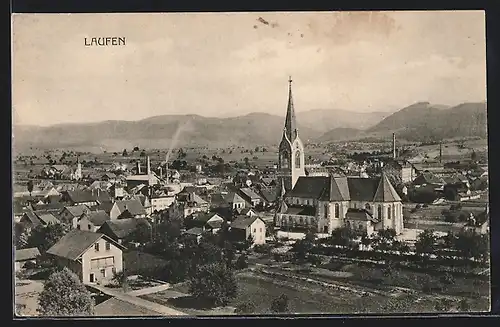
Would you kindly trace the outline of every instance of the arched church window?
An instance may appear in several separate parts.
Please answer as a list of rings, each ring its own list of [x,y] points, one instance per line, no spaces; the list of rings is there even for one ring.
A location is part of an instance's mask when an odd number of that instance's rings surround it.
[[[377,218],[382,219],[382,207],[380,204],[378,207],[378,212],[377,210],[378,216],[379,217]]]
[[[390,205],[387,209],[387,213],[388,219],[391,219],[391,214],[392,210],[391,212],[391,207]]]
[[[392,205],[392,215],[395,219],[396,217],[396,205]]]
[[[340,207],[338,203],[335,203],[335,218],[339,218],[340,214]]]
[[[301,153],[300,151],[296,151],[295,154],[295,168],[299,168],[301,167],[301,163],[300,161],[301,157]]]
[[[328,219],[328,211],[329,207],[328,204],[325,204],[324,208],[325,212],[324,214],[326,219],[327,217]]]

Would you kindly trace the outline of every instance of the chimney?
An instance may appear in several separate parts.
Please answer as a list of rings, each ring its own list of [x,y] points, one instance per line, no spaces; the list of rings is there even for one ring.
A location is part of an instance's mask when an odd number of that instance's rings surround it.
[[[147,175],[150,175],[151,173],[150,160],[149,156],[147,156]]]
[[[440,142],[439,151],[439,162],[442,163],[442,142]]]
[[[393,159],[396,159],[396,136],[394,132],[392,135],[392,147],[393,155]]]
[[[138,175],[141,174],[141,166],[140,161],[137,161],[137,173]]]

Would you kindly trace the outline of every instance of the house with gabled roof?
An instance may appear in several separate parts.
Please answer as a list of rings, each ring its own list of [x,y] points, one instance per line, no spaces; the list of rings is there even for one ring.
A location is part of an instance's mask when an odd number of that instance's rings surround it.
[[[88,211],[83,213],[78,219],[76,226],[77,229],[91,231],[96,232],[106,221],[110,220],[110,216],[103,210],[99,210],[95,211]]]
[[[93,190],[70,190],[62,192],[62,197],[61,201],[70,205],[81,205],[94,206],[104,202],[110,202],[111,199],[108,193],[99,189]]]
[[[184,222],[186,226],[186,230],[195,227],[199,227],[206,231],[210,231],[215,234],[221,227],[224,223],[225,219],[216,213],[215,212],[207,213],[202,212],[198,212],[193,214],[186,218]]]
[[[233,240],[238,242],[243,242],[247,240],[251,235],[253,240],[253,244],[265,244],[266,240],[266,224],[260,217],[256,216],[239,216],[231,222],[229,228],[230,234]]]
[[[139,199],[131,199],[131,200],[127,200],[115,201],[110,211],[110,218],[113,220],[117,219],[121,215],[127,210],[134,218],[145,218],[147,214],[146,210]]]
[[[30,262],[31,263],[36,263],[36,259],[40,256],[40,253],[38,248],[34,247],[35,248],[16,249],[14,259],[15,257],[15,270],[16,272],[22,269],[26,263]]]
[[[77,205],[75,206],[65,206],[58,214],[61,220],[65,223],[69,224],[74,228],[76,228],[78,218],[85,212],[90,211],[89,207],[85,205]]]
[[[26,211],[20,220],[20,223],[24,225],[25,228],[35,228],[38,226],[46,226],[49,224],[56,224],[60,223],[59,219],[52,214],[48,212],[42,211]]]
[[[123,271],[123,258],[122,251],[126,248],[103,233],[98,233],[74,229],[65,235],[46,252],[54,258],[58,266],[62,268],[65,267],[74,272],[84,284],[92,284],[96,283],[105,285],[113,279],[114,274]]]
[[[255,207],[256,206],[262,203],[263,201],[262,197],[253,190],[250,188],[240,188],[238,191],[238,195],[242,198],[248,203]]]
[[[105,221],[103,225],[97,230],[97,232],[105,234],[115,241],[121,244],[126,240],[130,240],[141,226],[142,225],[151,230],[151,225],[147,219],[141,218],[125,218],[123,219],[113,220],[109,220]]]
[[[334,229],[348,225],[346,221],[352,221],[348,218],[358,218],[359,214],[351,210],[351,214],[348,216],[349,209],[364,209],[371,214],[372,223],[379,221],[373,228],[378,229],[394,228],[399,235],[403,229],[403,213],[401,199],[385,174],[383,172],[380,178],[373,178],[321,176],[313,176],[299,177],[294,187],[287,192],[277,214],[277,225],[286,229],[295,228],[308,229],[314,226],[317,232],[330,234]]]

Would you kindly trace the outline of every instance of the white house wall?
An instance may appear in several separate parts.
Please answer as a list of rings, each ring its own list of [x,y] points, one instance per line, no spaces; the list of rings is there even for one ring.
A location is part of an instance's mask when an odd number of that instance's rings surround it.
[[[106,250],[106,240],[102,238],[98,241],[99,245],[99,251],[96,251],[93,244],[82,256],[82,279],[83,283],[90,283],[90,273],[94,273],[95,280],[105,283],[109,282],[113,278],[113,274],[112,269],[114,267],[118,273],[123,270],[123,263],[122,250],[116,246],[112,243],[110,243],[110,250]],[[91,259],[105,258],[108,257],[114,257],[114,265],[112,266],[104,267],[106,276],[105,279],[101,277],[100,267],[92,268],[91,265]]]

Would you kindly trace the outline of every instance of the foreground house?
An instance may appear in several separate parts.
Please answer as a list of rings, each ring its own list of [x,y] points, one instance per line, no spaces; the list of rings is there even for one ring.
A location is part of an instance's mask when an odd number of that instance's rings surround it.
[[[22,269],[26,263],[30,262],[31,263],[35,264],[37,259],[40,254],[39,250],[35,247],[36,248],[32,248],[20,249],[15,251],[15,270],[16,272]]]
[[[104,234],[87,231],[73,230],[64,236],[46,252],[54,257],[58,266],[62,268],[65,267],[69,269],[79,276],[83,283],[91,283],[108,284],[112,279],[114,274],[123,270],[123,259],[122,252],[125,248]]]
[[[264,221],[260,218],[256,216],[248,217],[250,216],[241,216],[232,221],[230,226],[230,230],[232,238],[236,241],[243,242],[247,240],[251,235],[253,239],[253,244],[265,244],[266,232],[266,226]]]

